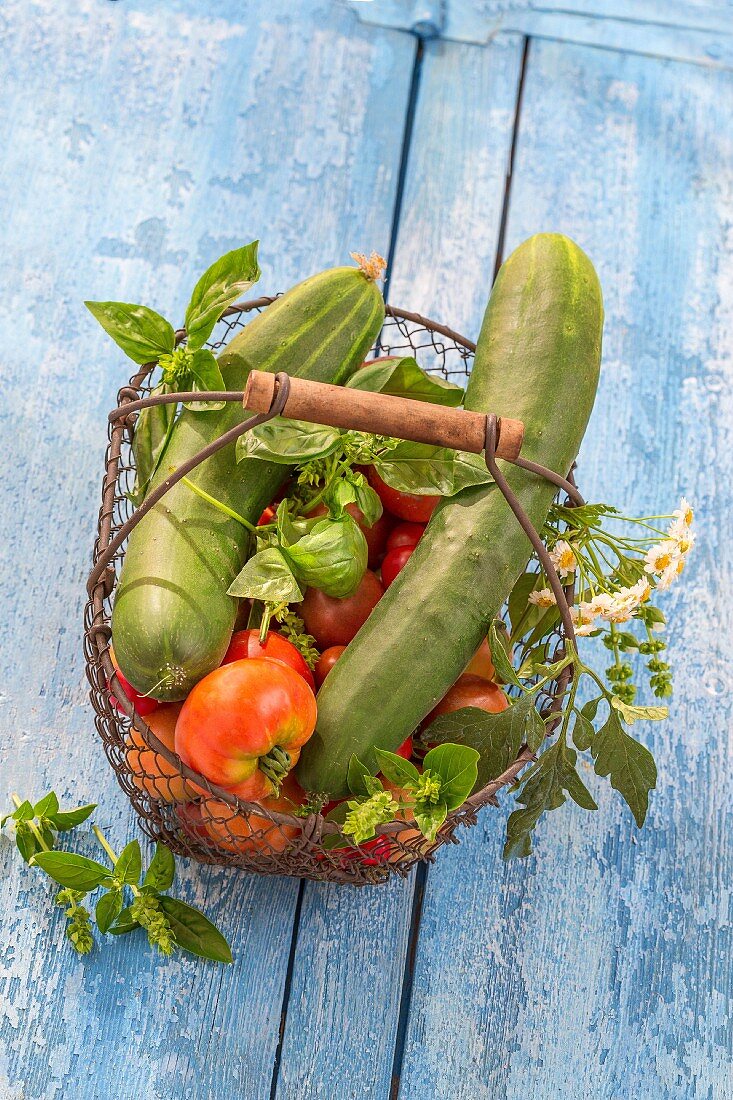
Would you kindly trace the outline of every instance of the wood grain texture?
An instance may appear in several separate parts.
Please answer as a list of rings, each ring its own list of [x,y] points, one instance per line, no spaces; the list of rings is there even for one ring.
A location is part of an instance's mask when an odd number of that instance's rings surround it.
[[[424,56],[390,290],[391,300],[451,324],[468,335],[477,333],[493,273],[522,51],[521,40],[506,38],[486,50],[429,43]],[[278,1100],[325,1098],[385,1100],[389,1093],[414,879],[359,891],[308,883],[305,888],[277,1095]]]
[[[677,688],[668,725],[638,725],[638,734],[656,753],[660,776],[645,829],[639,833],[616,793],[586,772],[601,809],[594,815],[567,806],[540,822],[536,856],[505,866],[500,857],[505,812],[485,812],[460,848],[445,852],[428,877],[400,1095],[404,1100],[543,1097],[652,1100],[727,1098],[733,1095],[731,948],[731,674],[730,654],[733,510],[731,466],[733,309],[731,75],[561,44],[531,44],[508,224],[507,251],[534,231],[552,229],[570,234],[594,258],[606,296],[605,352],[600,395],[581,456],[580,485],[589,499],[608,499],[633,514],[672,508],[683,491],[697,504],[700,540],[683,585],[666,600]]]
[[[53,783],[65,802],[101,801],[97,819],[117,847],[135,830],[131,812],[105,761],[86,696],[81,645],[81,615],[101,481],[106,412],[131,368],[83,308],[83,298],[144,301],[179,322],[194,279],[220,253],[260,235],[263,278],[257,292],[273,292],[328,264],[348,262],[349,249],[387,251],[415,43],[403,35],[363,28],[343,6],[330,0],[202,3],[187,0],[110,4],[95,0],[7,0],[0,13],[6,74],[0,112],[5,143],[0,179],[3,302],[4,390],[0,416],[5,472],[0,490],[0,603],[0,795],[4,805],[12,788],[36,796]],[[5,1100],[64,1097],[264,1097],[269,1091],[298,884],[188,866],[182,871],[184,897],[206,908],[231,938],[236,964],[227,970],[182,956],[164,963],[134,936],[80,962],[62,941],[63,926],[38,875],[26,868],[3,838],[0,969],[0,1096]]]

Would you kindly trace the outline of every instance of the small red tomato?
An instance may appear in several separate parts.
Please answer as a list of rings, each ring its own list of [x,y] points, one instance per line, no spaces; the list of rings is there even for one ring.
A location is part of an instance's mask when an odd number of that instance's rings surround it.
[[[416,546],[425,530],[425,524],[402,522],[396,524],[388,536],[386,546],[387,552],[406,546]]]
[[[371,526],[366,525],[363,514],[354,502],[346,506],[345,511],[349,513],[359,526],[363,533],[368,546],[368,567],[373,570],[379,563],[384,552],[386,541],[392,525],[390,517],[385,513]],[[322,501],[308,515],[313,516],[328,515],[327,506]]]
[[[158,700],[142,695],[132,686],[119,669],[112,647],[110,647],[110,657],[116,672],[119,685],[123,692],[141,717],[151,714],[157,709],[160,704]],[[109,683],[110,691],[110,703],[118,710],[122,709]]]
[[[383,586],[375,574],[367,569],[358,588],[352,596],[343,598],[330,597],[317,588],[310,587],[298,609],[307,630],[314,638],[321,651],[337,645],[347,646],[364,623],[383,594]]]
[[[484,639],[466,668],[464,674],[472,674],[483,678],[487,680],[495,680],[495,671],[491,654],[487,639]]]
[[[498,713],[507,709],[509,704],[504,692],[495,684],[480,676],[464,673],[458,679],[426,719],[424,725],[428,726],[439,715],[470,707],[482,709],[490,713]]]
[[[323,651],[316,664],[314,670],[315,679],[318,687],[322,685],[327,675],[331,670],[347,646],[339,645],[330,647]]]
[[[275,632],[269,631],[266,637],[265,644],[261,645],[259,639],[259,629],[250,629],[235,632],[221,665],[249,658],[268,658],[279,661],[289,666],[305,679],[311,689],[315,690],[314,676],[303,657],[293,644]]]
[[[257,522],[257,526],[267,525],[275,522],[276,516],[275,509],[271,506],[267,506],[263,511]]]
[[[279,783],[297,762],[302,747],[314,731],[317,715],[315,696],[303,678],[287,665],[268,658],[249,658],[220,666],[198,682],[185,700],[175,728],[175,749],[184,762],[214,783],[245,799],[256,801],[272,795]]]
[[[389,587],[401,570],[402,570],[415,549],[414,545],[410,546],[402,546],[387,553],[382,563],[381,570],[382,581],[385,589]]]
[[[393,515],[401,519],[415,523],[427,524],[435,508],[442,498],[436,495],[424,495],[404,493],[394,489],[385,483],[373,466],[367,468],[367,476],[370,484],[379,496],[384,507]]]

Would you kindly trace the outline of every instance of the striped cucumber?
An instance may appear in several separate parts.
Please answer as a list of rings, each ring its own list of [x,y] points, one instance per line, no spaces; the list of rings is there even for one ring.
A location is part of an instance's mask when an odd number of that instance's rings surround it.
[[[138,691],[163,700],[183,699],[195,683],[222,661],[232,633],[238,602],[226,593],[250,551],[250,536],[244,527],[208,504],[182,482],[172,488],[131,533],[114,604],[112,630],[116,656],[123,674]],[[380,330],[384,317],[384,305],[378,286],[359,268],[342,267],[325,271],[298,284],[248,323],[218,358],[227,390],[243,390],[250,370],[283,371],[323,382],[342,383],[360,365]],[[249,458],[237,464],[234,443],[208,459],[190,475],[196,485],[254,524],[289,474],[289,467]],[[173,469],[246,417],[242,406],[232,402],[219,412],[182,411],[151,487],[157,485]]]
[[[410,559],[326,679],[318,698],[318,729],[304,749],[296,774],[304,788],[338,797],[347,793],[346,773],[352,753],[376,771],[375,746],[394,751],[432,709],[464,669],[528,561],[532,547],[495,484],[468,489],[440,505]],[[467,409],[520,418],[525,424],[524,456],[566,475],[577,453],[593,406],[599,375],[603,310],[600,286],[592,264],[578,246],[562,235],[542,234],[529,239],[514,252],[500,270],[486,310],[465,402]],[[556,489],[548,481],[519,468],[502,464],[509,482],[536,528],[541,529]]]

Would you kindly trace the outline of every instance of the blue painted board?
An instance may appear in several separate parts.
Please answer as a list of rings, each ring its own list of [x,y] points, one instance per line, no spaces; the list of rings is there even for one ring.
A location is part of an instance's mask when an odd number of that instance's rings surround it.
[[[100,801],[99,819],[117,848],[136,831],[131,811],[106,764],[87,700],[81,644],[81,615],[99,499],[108,410],[131,368],[81,305],[84,298],[144,301],[179,321],[198,273],[224,250],[260,236],[264,291],[274,291],[328,264],[348,262],[349,249],[387,251],[415,44],[408,36],[362,27],[342,5],[323,0],[203,4],[189,0],[137,3],[8,1],[2,8],[4,83],[0,119],[5,140],[0,176],[2,283],[3,400],[0,416],[5,471],[0,488],[0,601],[0,801],[12,790],[38,795],[52,783],[66,802]],[[230,936],[237,964],[229,970],[181,956],[164,963],[134,936],[80,962],[62,940],[63,925],[38,879],[3,838],[0,859],[5,886],[0,901],[0,1094],[2,1100],[123,1095],[154,1098],[269,1095],[298,883],[188,866],[182,869],[184,896],[207,909]]]
[[[390,288],[390,299],[457,327],[459,331],[475,335],[491,282],[507,171],[522,50],[520,38],[506,38],[487,49],[428,43],[423,61]],[[346,1097],[386,1097],[389,1091],[411,913],[414,875],[407,881],[359,891],[310,883],[305,888],[277,1095],[278,1099]],[[468,240],[465,233],[467,223],[474,228]]]
[[[537,230],[554,229],[573,235],[596,262],[605,291],[607,318],[601,391],[581,456],[579,480],[588,498],[609,500],[635,514],[671,509],[685,492],[698,508],[699,544],[680,589],[669,594],[670,652],[677,674],[670,723],[635,727],[657,756],[659,779],[645,830],[638,832],[615,791],[585,772],[601,808],[594,816],[568,805],[540,822],[534,857],[506,866],[499,858],[508,797],[501,812],[486,811],[459,848],[445,852],[428,876],[400,1092],[402,1100],[541,1097],[604,1100],[706,1100],[731,1096],[733,1054],[731,948],[731,672],[729,639],[732,607],[729,554],[733,525],[730,446],[733,255],[730,238],[733,155],[730,139],[731,75],[574,46],[534,42],[530,45],[507,230],[507,249]]]

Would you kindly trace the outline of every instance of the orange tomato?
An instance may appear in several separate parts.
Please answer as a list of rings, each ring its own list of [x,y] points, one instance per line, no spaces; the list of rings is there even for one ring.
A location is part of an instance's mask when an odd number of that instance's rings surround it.
[[[185,780],[178,770],[157,752],[149,747],[140,732],[132,727],[126,739],[127,747],[127,762],[130,769],[132,782],[140,790],[145,792],[152,798],[180,802],[188,801],[195,793],[194,786]],[[153,713],[146,716],[147,724],[160,741],[170,750],[174,751],[175,728],[183,703],[167,703],[159,706]]]

